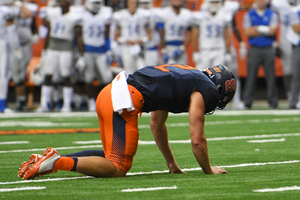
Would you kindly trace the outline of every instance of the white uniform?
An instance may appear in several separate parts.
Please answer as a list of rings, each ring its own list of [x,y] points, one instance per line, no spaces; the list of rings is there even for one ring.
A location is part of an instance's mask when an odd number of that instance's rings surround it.
[[[8,34],[9,30],[7,28],[7,23],[5,19],[4,18],[5,15],[10,14],[15,14],[12,8],[13,7],[4,6],[0,6],[0,89],[0,113],[5,111],[6,109],[7,111],[6,102],[7,94],[8,90],[9,76],[9,63],[10,65],[9,58],[10,50],[8,40]]]
[[[71,73],[73,58],[73,43],[75,36],[75,28],[77,25],[81,26],[81,16],[76,12],[72,12],[70,11],[64,15],[59,7],[60,12],[57,12],[54,8],[46,12],[46,18],[50,23],[51,30],[49,34],[49,42],[46,55],[45,62],[43,69],[46,75],[54,75],[52,79],[59,74],[62,78],[66,78],[70,77]],[[41,89],[41,104],[37,111],[38,112],[44,112],[49,110],[47,107],[51,100],[52,86],[43,85]],[[63,91],[63,106],[60,111],[63,112],[71,112],[71,104],[73,92],[73,88],[69,86],[63,86],[62,93]]]
[[[137,8],[136,12],[133,15],[126,9],[121,10],[114,13],[113,18],[116,28],[119,27],[120,29],[120,36],[119,40],[128,41],[128,40],[133,41],[142,40],[145,33],[147,22],[148,24],[148,18],[147,13],[143,12],[143,9]],[[124,68],[129,74],[133,73],[140,68],[144,67],[144,61],[141,56],[138,55],[141,53],[141,47],[137,44],[133,45],[121,44],[121,55]]]
[[[20,41],[21,48],[23,56],[19,71],[22,73],[22,78],[21,76],[17,79],[19,80],[14,79],[15,84],[22,83],[25,81],[26,75],[26,69],[31,59],[32,55],[32,38],[33,36],[31,28],[33,21],[33,17],[30,18],[19,18],[17,19],[15,24],[16,24],[18,34]],[[32,12],[33,16],[35,16],[39,7],[35,4],[31,3],[25,3],[24,6]]]
[[[112,9],[109,7],[102,6],[98,13],[94,15],[88,10],[85,11],[82,17],[83,31],[83,39],[85,52],[84,53],[84,57],[87,65],[84,71],[84,79],[86,83],[90,84],[93,80],[99,76],[96,76],[99,72],[101,83],[107,84],[111,81],[113,77],[110,68],[107,64],[106,59],[106,51],[110,50],[106,43],[109,38],[105,38],[106,25],[110,25],[112,16]]]
[[[49,15],[47,15],[47,19],[50,23],[51,29],[50,36],[50,40],[55,39],[68,44],[73,44],[73,40],[75,36],[75,32],[74,29],[76,25],[81,25],[81,16],[76,15],[75,13],[69,12],[63,15],[61,12],[59,13],[54,12]],[[59,70],[62,77],[66,77],[70,76],[71,69],[73,56],[72,51],[72,45],[68,46],[65,50],[63,46],[62,49],[56,49],[53,46],[49,45],[46,58],[45,65],[45,74],[53,75],[54,71]]]
[[[191,11],[185,8],[181,8],[179,13],[178,15],[173,11],[172,7],[166,7],[161,10],[161,12],[159,26],[159,28],[163,28],[165,33],[165,34],[164,38],[160,38],[165,41],[165,48],[169,58],[174,60],[176,62],[182,63],[186,63],[186,54],[184,53],[176,59],[174,57],[174,52],[179,49],[180,46],[184,43],[185,39],[185,34],[187,30],[191,27],[192,23],[192,15]]]
[[[227,27],[229,22],[225,18],[222,12],[217,12],[214,16],[209,12],[204,10],[204,11],[195,12],[194,15],[195,24],[194,25],[199,27],[199,42],[200,58],[200,62],[196,63],[196,67],[200,70],[204,70],[204,69],[224,62],[226,50],[224,35],[224,31]]]
[[[234,48],[233,43],[231,42],[231,51],[230,51],[232,58],[230,62],[225,64],[229,67],[236,76],[237,81],[237,85],[236,92],[231,104],[233,106],[230,108],[235,109],[244,109],[244,105],[241,100],[241,84],[240,79],[238,76],[238,66],[236,49]],[[236,12],[239,10],[240,6],[238,2],[236,1],[225,1],[219,12],[222,13],[223,13],[224,18],[228,23],[232,22],[233,19]],[[231,41],[232,41],[233,41],[233,35],[231,32]]]
[[[159,21],[159,13],[161,12],[161,8],[152,8],[148,11],[150,12],[149,15],[150,16],[149,21],[149,26],[151,30],[151,39],[147,42],[146,42],[144,46],[145,50],[144,51],[145,65],[148,66],[154,66],[159,64],[159,54],[158,47],[160,43],[160,38],[159,34],[157,30],[157,24]]]
[[[292,8],[289,3],[285,0],[272,0],[271,3],[271,8],[276,11],[279,15],[280,25],[280,47],[282,51],[283,54],[281,58],[284,74],[285,76],[289,76],[292,75],[292,44],[288,40],[286,37],[287,31],[291,21],[292,17]]]

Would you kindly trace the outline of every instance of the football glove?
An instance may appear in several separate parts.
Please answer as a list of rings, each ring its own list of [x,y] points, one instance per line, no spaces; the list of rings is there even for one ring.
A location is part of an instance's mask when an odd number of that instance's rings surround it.
[[[176,59],[178,58],[183,54],[185,50],[185,46],[183,45],[182,45],[177,49],[175,50],[173,54],[173,58]]]
[[[83,56],[80,56],[78,59],[76,64],[75,67],[80,73],[83,72],[86,66],[86,62]]]

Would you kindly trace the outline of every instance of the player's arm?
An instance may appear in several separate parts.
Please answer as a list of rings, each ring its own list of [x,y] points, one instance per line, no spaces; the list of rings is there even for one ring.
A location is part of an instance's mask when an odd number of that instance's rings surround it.
[[[296,24],[292,25],[293,30],[298,34],[300,34],[300,24]]]
[[[47,19],[43,19],[42,24],[43,22],[43,24],[48,30],[48,32],[44,42],[44,49],[47,49],[49,42],[50,34],[51,30],[51,26],[49,21]]]
[[[249,37],[255,37],[259,36],[264,35],[274,36],[276,32],[276,27],[274,26],[252,26],[254,27],[245,28],[244,31],[245,29],[245,34]]]
[[[165,35],[164,24],[163,22],[159,22],[158,24],[157,22],[157,29],[160,36],[160,44],[162,50],[165,46]]]
[[[20,13],[20,17],[23,18],[29,18],[33,16],[33,14],[29,9],[24,6],[24,5],[23,3],[20,7],[21,12]]]
[[[177,164],[173,155],[171,149],[169,145],[167,128],[165,122],[166,121],[168,116],[168,112],[166,111],[162,111],[158,110],[160,111],[154,111],[151,113],[151,117],[150,126],[155,140],[158,147],[165,159],[170,170],[170,173],[183,173]]]
[[[224,36],[226,48],[226,52],[229,53],[231,52],[231,39],[230,30],[227,26],[224,31]]]
[[[205,103],[202,95],[198,92],[193,92],[190,99],[189,118],[190,127],[191,143],[193,152],[196,159],[205,174],[218,174],[227,173],[226,169],[221,169],[217,167],[211,167],[208,153],[207,142],[204,132],[204,125]]]
[[[236,12],[231,22],[233,30],[233,33],[237,39],[239,43],[243,41],[241,35],[240,31],[237,25],[236,18],[235,19]]]
[[[197,27],[193,27],[191,33],[191,39],[193,52],[194,52],[198,51],[199,43],[198,45],[199,41],[198,41],[200,30],[199,31],[200,27],[199,26]]]
[[[82,26],[78,25],[76,25],[75,28],[75,36],[77,43],[78,50],[81,56],[83,56],[84,51],[84,47],[82,33]]]
[[[183,44],[186,49],[192,40],[192,27],[188,27],[186,32],[186,36],[185,40]]]

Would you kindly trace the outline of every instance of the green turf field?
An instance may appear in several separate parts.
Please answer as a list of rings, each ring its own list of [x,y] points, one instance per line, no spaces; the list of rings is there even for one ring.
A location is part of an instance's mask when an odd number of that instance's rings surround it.
[[[256,199],[300,199],[300,112],[283,110],[273,111],[261,110],[259,111],[220,111],[211,116],[207,116],[205,129],[212,166],[222,166],[230,173],[221,175],[204,175],[194,157],[191,148],[189,140],[189,131],[187,115],[170,115],[167,122],[172,149],[178,164],[187,173],[183,174],[168,174],[168,169],[163,158],[155,144],[149,126],[149,115],[144,114],[139,120],[140,128],[140,144],[131,169],[126,178],[97,179],[70,172],[60,172],[31,180],[25,181],[16,176],[21,163],[29,158],[32,153],[42,153],[46,147],[54,147],[61,154],[65,154],[80,151],[86,149],[101,149],[99,133],[31,134],[18,134],[4,135],[8,131],[16,131],[20,133],[24,130],[44,129],[45,132],[55,129],[65,129],[80,130],[88,128],[98,128],[96,113],[75,113],[67,114],[61,113],[0,115],[0,199],[84,199],[180,199]]]

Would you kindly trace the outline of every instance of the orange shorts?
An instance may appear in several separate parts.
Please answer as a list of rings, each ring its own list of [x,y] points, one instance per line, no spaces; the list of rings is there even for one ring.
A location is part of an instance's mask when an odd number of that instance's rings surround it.
[[[137,89],[130,85],[128,86],[135,109],[136,110],[128,112],[125,108],[121,115],[113,110],[111,95],[112,84],[109,84],[100,92],[97,98],[96,103],[96,110],[98,117],[100,128],[100,136],[102,141],[105,158],[113,162],[115,166],[122,170],[126,172],[130,169],[133,161],[133,157],[137,150],[139,136],[138,129],[138,115],[144,104],[144,100],[142,95]]]

